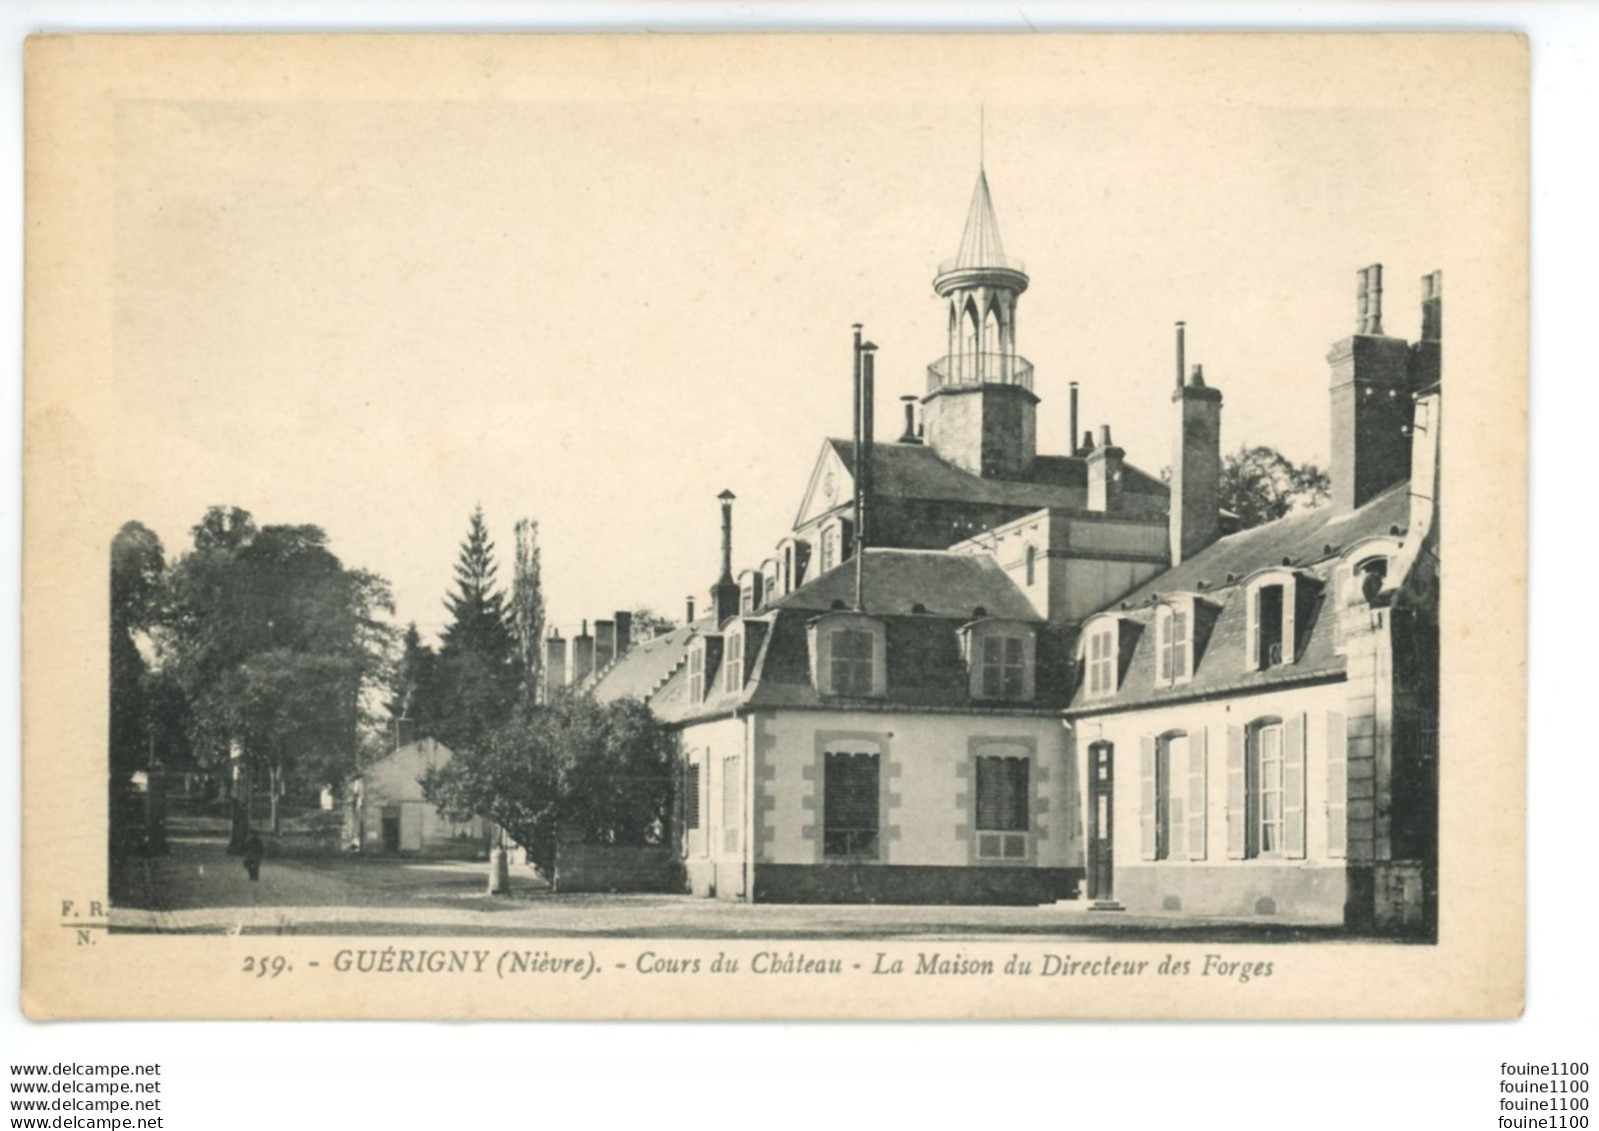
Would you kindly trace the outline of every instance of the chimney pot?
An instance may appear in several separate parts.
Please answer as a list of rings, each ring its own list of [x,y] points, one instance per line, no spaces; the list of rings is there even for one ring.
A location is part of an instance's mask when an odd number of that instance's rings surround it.
[[[1176,385],[1178,389],[1182,389],[1185,369],[1185,322],[1177,321],[1175,325],[1176,351]]]
[[[1068,439],[1069,443],[1074,443],[1078,435],[1079,421],[1079,382],[1071,381],[1069,387],[1069,426]],[[1078,454],[1075,449],[1067,453],[1073,456]]]
[[[695,619],[695,601],[693,595],[687,595],[685,603],[685,624],[692,624]]]
[[[1112,446],[1112,440],[1111,429],[1108,424],[1102,424],[1100,428],[1100,448],[1108,447]]]
[[[898,442],[903,443],[916,443],[919,438],[916,431],[915,414],[915,406],[918,399],[915,395],[905,395],[900,398],[904,408],[905,425],[904,430]]]

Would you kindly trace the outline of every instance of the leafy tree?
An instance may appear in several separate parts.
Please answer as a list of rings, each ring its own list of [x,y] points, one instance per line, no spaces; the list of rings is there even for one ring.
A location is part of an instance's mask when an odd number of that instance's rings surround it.
[[[440,663],[445,698],[443,736],[452,747],[470,745],[506,718],[517,695],[516,644],[510,629],[504,597],[497,584],[497,564],[480,505],[474,509],[455,570],[455,588],[444,600],[452,619],[443,634]]]
[[[558,838],[567,835],[602,844],[641,844],[657,842],[663,834],[672,793],[673,739],[641,701],[627,699],[601,704],[587,694],[563,693],[543,707],[524,703],[473,746],[458,750],[449,762],[428,772],[421,781],[424,796],[455,820],[483,816],[502,826],[546,875],[553,875]]]
[[[266,779],[273,831],[278,831],[280,799],[294,793],[306,796],[326,785],[337,785],[356,769],[362,729],[373,724],[365,703],[384,676],[393,633],[380,614],[393,611],[388,583],[371,573],[347,569],[327,547],[327,535],[315,525],[257,527],[247,513],[234,508],[212,508],[194,530],[194,546],[171,570],[168,613],[158,638],[163,667],[184,693],[191,744],[212,763],[239,758],[233,843],[236,849],[249,834],[252,784],[258,776]]]
[[[111,544],[110,600],[110,762],[113,775],[122,778],[148,764],[151,717],[149,689],[150,670],[139,646],[159,617],[165,570],[164,551],[158,536],[138,522],[127,522],[119,531]]]
[[[1330,480],[1328,474],[1313,464],[1294,464],[1274,448],[1260,445],[1242,448],[1222,458],[1220,506],[1237,514],[1244,529],[1285,517],[1292,510],[1319,506],[1330,498]]]
[[[542,589],[540,551],[538,540],[538,522],[525,518],[515,524],[515,558],[511,602],[511,621],[515,638],[522,694],[537,698],[542,668],[542,650],[546,611]]]
[[[423,642],[414,622],[407,627],[402,639],[400,658],[396,664],[385,709],[392,725],[402,719],[407,720],[409,732],[413,738],[435,737],[444,719],[445,701],[439,657],[432,647]]]
[[[673,619],[658,613],[652,608],[645,606],[632,611],[631,631],[632,639],[636,642],[646,641],[661,633],[675,629],[679,624]]]

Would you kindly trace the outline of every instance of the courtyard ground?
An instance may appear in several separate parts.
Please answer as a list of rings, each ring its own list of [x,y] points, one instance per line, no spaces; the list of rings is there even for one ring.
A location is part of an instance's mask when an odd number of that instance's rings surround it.
[[[168,933],[666,938],[839,939],[906,939],[1103,938],[1123,941],[1324,942],[1340,937],[1338,930],[1269,923],[1133,916],[1053,907],[1012,907],[744,904],[671,895],[585,894],[552,893],[528,868],[513,869],[510,896],[488,896],[485,863],[332,854],[277,856],[265,860],[259,882],[249,882],[239,857],[229,856],[220,828],[173,827],[169,854],[131,861],[119,889],[126,893],[110,915],[112,931]]]

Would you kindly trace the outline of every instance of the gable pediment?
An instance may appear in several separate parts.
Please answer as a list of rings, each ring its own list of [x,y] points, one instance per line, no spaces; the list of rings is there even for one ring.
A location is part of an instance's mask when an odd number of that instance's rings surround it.
[[[822,516],[851,501],[854,488],[853,477],[831,442],[824,442],[811,476],[794,524],[794,529],[799,530]]]

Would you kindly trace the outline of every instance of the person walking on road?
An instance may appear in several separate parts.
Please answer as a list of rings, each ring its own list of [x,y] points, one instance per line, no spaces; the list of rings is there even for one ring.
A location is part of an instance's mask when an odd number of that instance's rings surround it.
[[[243,853],[243,863],[251,882],[259,881],[260,870],[263,854],[263,845],[259,835],[252,833],[245,843]]]

